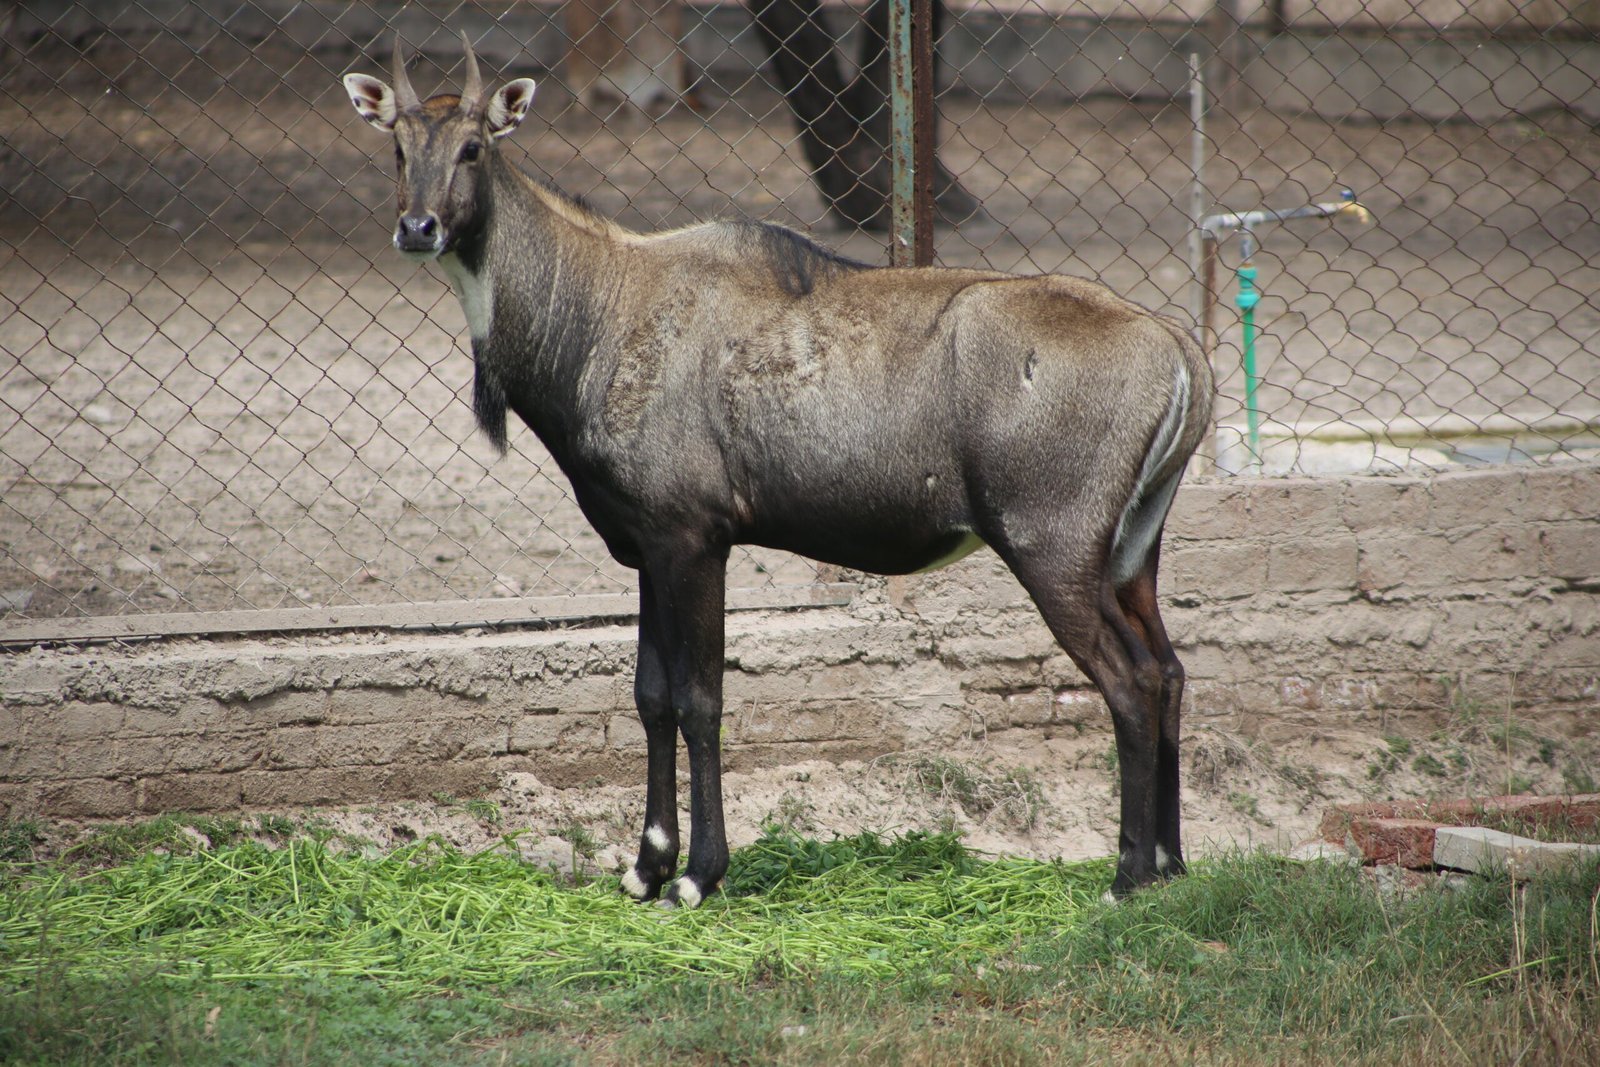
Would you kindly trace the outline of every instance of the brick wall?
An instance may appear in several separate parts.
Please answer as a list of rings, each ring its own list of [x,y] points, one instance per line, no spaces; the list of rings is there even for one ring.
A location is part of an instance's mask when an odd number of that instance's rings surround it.
[[[1239,480],[1184,488],[1167,531],[1162,588],[1167,622],[1190,674],[1188,717],[1245,732],[1302,731],[1380,716],[1392,730],[1420,728],[1469,703],[1542,720],[1546,730],[1592,729],[1600,719],[1600,464],[1399,479]],[[220,639],[0,653],[0,808],[15,814],[79,816],[364,802],[479,791],[510,770],[531,770],[553,785],[640,780],[644,738],[631,709],[632,628],[600,626],[567,630],[431,636],[352,634],[260,640]],[[873,755],[985,731],[1049,727],[1104,715],[1103,706],[1044,628],[1023,593],[990,552],[933,575],[868,580],[851,607],[730,616],[725,736],[730,767]]]

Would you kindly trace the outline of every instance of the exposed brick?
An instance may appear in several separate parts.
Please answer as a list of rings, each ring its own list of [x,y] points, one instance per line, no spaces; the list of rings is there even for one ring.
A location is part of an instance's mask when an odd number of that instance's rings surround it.
[[[1435,530],[1450,531],[1498,523],[1518,523],[1526,521],[1524,506],[1526,488],[1522,478],[1516,473],[1495,470],[1483,472],[1465,472],[1444,474],[1432,480],[1429,491],[1430,505],[1428,526]]]
[[[241,702],[226,701],[232,719],[253,725],[268,726],[295,723],[314,723],[326,721],[330,700],[338,688],[327,691],[312,689],[287,689],[273,692]]]
[[[1252,527],[1248,504],[1248,488],[1242,483],[1184,485],[1176,496],[1165,529],[1169,541],[1227,539],[1252,536]]]
[[[1522,514],[1523,521],[1566,521],[1580,519],[1594,520],[1600,513],[1600,464],[1568,467],[1533,467],[1524,472],[1526,491]]]
[[[1268,550],[1267,587],[1282,591],[1298,591],[1322,589],[1355,589],[1359,555],[1356,538],[1352,534],[1341,532],[1313,538],[1298,538],[1270,545]]]
[[[444,763],[404,764],[386,768],[377,777],[377,793],[381,800],[397,800],[431,796],[441,793],[469,796],[487,791],[498,784],[501,772],[497,760],[485,759]]]
[[[1396,864],[1410,868],[1431,867],[1437,824],[1427,819],[1379,818],[1360,816],[1350,820],[1348,837],[1366,864]]]
[[[1047,724],[1055,719],[1057,708],[1054,691],[1046,687],[1030,692],[1009,694],[997,702],[996,711],[1000,717],[1000,722],[1007,726],[1034,726]]]
[[[251,771],[239,775],[242,804],[252,807],[304,806],[421,798],[441,792],[468,796],[491,788],[497,783],[499,771],[494,761],[480,760],[434,764],[398,764],[380,768],[358,767],[331,767],[286,771]]]
[[[1539,534],[1543,557],[1543,571],[1549,575],[1570,580],[1592,579],[1600,576],[1600,522],[1577,523],[1545,527]]]
[[[1502,524],[1484,528],[1448,542],[1447,560],[1456,581],[1498,580],[1537,575],[1540,571],[1538,557],[1539,531],[1523,524],[1507,525]]]
[[[32,708],[10,705],[0,702],[0,746],[13,746],[21,743],[36,715],[43,717],[48,715],[47,711],[38,711]]]
[[[1342,527],[1341,510],[1342,482],[1332,479],[1263,479],[1249,484],[1248,507],[1250,517],[1249,534],[1279,537],[1287,535],[1308,536],[1328,533]]]
[[[735,715],[723,718],[731,740],[737,743],[762,743],[831,740],[841,736],[840,715],[836,705],[802,707],[762,705],[748,706]]]
[[[404,690],[361,687],[332,689],[327,695],[326,707],[319,713],[331,724],[343,726],[381,723],[406,724],[437,714],[443,702],[437,693],[425,690]],[[317,714],[308,708],[308,716]]]
[[[58,777],[65,768],[65,754],[60,744],[36,742],[0,747],[0,777],[11,780],[29,781]],[[88,767],[81,773],[109,773],[109,767]]]
[[[121,730],[125,716],[124,708],[116,704],[68,702],[52,710],[47,719],[40,724],[40,732],[68,742],[113,736]]]
[[[42,813],[39,797],[40,785],[32,783],[0,782],[0,817],[15,819],[33,816]]]
[[[641,721],[634,715],[616,714],[607,718],[606,737],[608,747],[615,749],[644,749],[646,745],[646,736]]]
[[[40,792],[40,811],[57,817],[80,818],[106,818],[127,816],[136,812],[135,787],[132,781],[95,778],[67,780],[46,785]]]
[[[197,812],[235,809],[242,804],[242,783],[238,774],[205,774],[184,773],[143,778],[137,781],[134,802],[138,811],[145,813],[184,811]]]
[[[1463,534],[1453,539],[1425,533],[1371,533],[1360,536],[1360,581],[1362,589],[1380,591],[1398,588],[1433,589],[1465,583],[1507,579],[1538,574],[1537,531],[1526,526],[1489,526]]]
[[[1250,596],[1267,588],[1268,554],[1263,544],[1250,542],[1180,543],[1163,553],[1160,586],[1163,595],[1198,595],[1213,600]]]
[[[515,718],[510,725],[508,739],[508,750],[514,754],[549,750],[559,747],[563,750],[579,751],[603,748],[605,744],[605,719],[598,715],[588,714],[580,715],[560,713],[556,714],[525,715]]]
[[[1344,495],[1341,506],[1341,514],[1346,527],[1359,533],[1369,530],[1403,528],[1420,529],[1425,525],[1429,509],[1427,483],[1418,480],[1382,478],[1355,478],[1344,481]]]
[[[219,731],[226,733],[238,730],[242,726],[241,718],[236,709],[210,700],[192,699],[170,707],[126,707],[120,735],[126,737],[183,737],[208,734]]]

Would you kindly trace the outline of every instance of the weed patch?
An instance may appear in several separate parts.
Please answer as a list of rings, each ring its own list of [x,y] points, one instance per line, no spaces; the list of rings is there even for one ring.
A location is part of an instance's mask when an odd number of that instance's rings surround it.
[[[1035,778],[1025,769],[1014,769],[998,772],[967,762],[936,756],[919,756],[908,759],[894,759],[905,767],[913,787],[944,803],[957,805],[971,817],[980,820],[992,815],[1018,829],[1029,829],[1035,825],[1045,806],[1042,790]]]

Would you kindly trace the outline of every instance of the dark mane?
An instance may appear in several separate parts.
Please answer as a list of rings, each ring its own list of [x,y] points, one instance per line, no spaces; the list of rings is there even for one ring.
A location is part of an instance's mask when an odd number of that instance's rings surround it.
[[[783,291],[792,296],[806,296],[813,291],[817,279],[849,271],[870,269],[870,265],[839,254],[804,235],[781,225],[761,221],[747,220],[733,224],[757,244],[760,256],[770,268]]]
[[[558,198],[575,207],[585,214],[601,221],[607,221],[605,216],[584,197],[562,189],[541,174],[525,171],[528,177],[543,189]]]

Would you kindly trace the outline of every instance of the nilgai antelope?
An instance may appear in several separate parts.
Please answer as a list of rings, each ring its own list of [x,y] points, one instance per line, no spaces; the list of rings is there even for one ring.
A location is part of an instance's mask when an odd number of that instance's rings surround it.
[[[732,544],[768,545],[848,568],[899,575],[945,565],[986,544],[1014,571],[1064,650],[1103,694],[1113,720],[1121,777],[1120,853],[1111,892],[1119,895],[1183,870],[1179,820],[1179,714],[1184,675],[1157,610],[1156,578],[1161,530],[1188,458],[1209,428],[1213,380],[1204,355],[1181,328],[1090,282],[1062,276],[1019,277],[983,270],[874,268],[837,256],[787,228],[753,222],[712,222],[661,233],[633,233],[511,164],[495,147],[526,118],[536,85],[522,78],[486,92],[468,42],[464,92],[420,101],[407,77],[397,39],[391,85],[358,73],[343,79],[356,109],[368,123],[393,135],[398,165],[397,250],[442,268],[466,313],[475,364],[473,407],[479,427],[504,450],[508,408],[533,430],[569,478],[578,503],[617,561],[640,572],[640,606],[635,698],[648,740],[646,814],[637,861],[621,882],[631,896],[692,907],[717,888],[728,866],[720,778],[725,566]],[[679,732],[690,760],[690,856],[680,876],[675,768]]]

